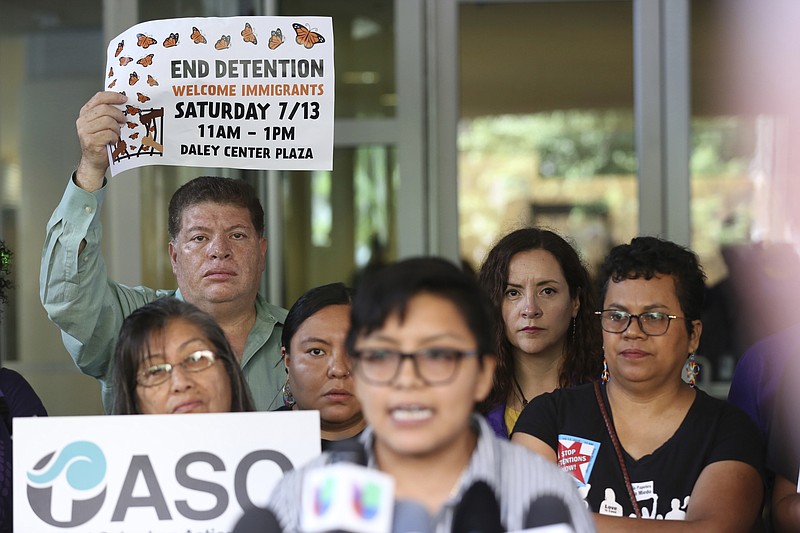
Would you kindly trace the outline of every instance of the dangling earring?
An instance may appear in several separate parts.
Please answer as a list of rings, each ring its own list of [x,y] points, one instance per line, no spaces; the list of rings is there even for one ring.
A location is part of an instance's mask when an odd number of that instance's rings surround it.
[[[572,320],[572,340],[574,344],[576,337],[576,324],[577,322],[576,317],[573,317]]]
[[[690,353],[689,356],[688,361],[686,365],[686,378],[689,385],[694,389],[696,385],[696,379],[700,372],[700,364],[696,361],[694,353]]]
[[[604,356],[603,363],[603,369],[601,375],[601,382],[604,384],[608,382],[610,377],[606,358]]]
[[[288,377],[282,389],[283,402],[285,406],[291,409],[296,404],[296,400],[293,395],[289,382]]]

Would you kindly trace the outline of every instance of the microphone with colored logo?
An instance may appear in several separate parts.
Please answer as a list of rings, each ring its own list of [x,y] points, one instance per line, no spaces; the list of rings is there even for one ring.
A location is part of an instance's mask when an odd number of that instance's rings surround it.
[[[283,533],[281,526],[275,514],[268,509],[257,507],[246,510],[233,529],[233,533]]]
[[[301,497],[301,506],[300,529],[306,533],[318,533],[338,531],[344,531],[352,533],[386,533],[392,526],[394,502],[394,478],[377,470],[366,467],[366,454],[359,443],[350,442],[346,444],[347,448],[333,450],[331,454],[331,463],[325,466],[309,470],[304,476]]]
[[[532,501],[527,513],[524,523],[524,529],[517,533],[575,533],[572,523],[570,511],[567,505],[562,498],[554,495],[543,495]]]
[[[492,488],[485,481],[477,481],[468,488],[461,500],[455,507],[451,531],[455,533],[504,533],[506,530],[502,523],[499,503]]]

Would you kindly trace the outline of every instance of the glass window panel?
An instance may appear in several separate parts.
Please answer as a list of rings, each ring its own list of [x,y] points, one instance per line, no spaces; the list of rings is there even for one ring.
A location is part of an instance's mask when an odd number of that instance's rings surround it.
[[[80,152],[75,132],[75,119],[78,111],[92,93],[102,86],[105,44],[102,35],[102,0],[76,0],[72,2],[22,2],[15,0],[0,0],[0,123],[0,237],[12,251],[11,278],[13,283],[7,304],[0,306],[0,364],[21,372],[34,388],[51,415],[101,413],[98,388],[94,379],[80,375],[64,348],[58,331],[46,317],[39,300],[39,269],[46,223],[63,193],[69,174],[76,166]]]
[[[311,287],[337,281],[353,284],[364,270],[394,259],[396,255],[396,240],[394,220],[397,179],[397,160],[395,147],[376,145],[367,145],[354,148],[334,149],[334,172],[293,172],[284,174],[284,243],[283,254],[285,278],[285,301],[291,303]],[[319,223],[325,226],[327,239],[322,243],[312,237],[319,229]],[[322,180],[329,188],[323,196],[317,188]]]
[[[336,70],[335,75],[336,95],[335,118],[376,118],[391,117],[395,115],[396,97],[395,90],[394,2],[390,0],[284,0],[279,2],[279,16],[331,16],[333,20],[334,39],[336,50]]]
[[[632,3],[628,1],[600,2],[554,2],[470,4],[459,7],[461,86],[461,119],[459,125],[459,233],[462,255],[477,268],[488,250],[501,235],[523,225],[545,225],[574,240],[590,267],[598,265],[611,245],[630,239],[638,230],[638,195],[633,114],[633,84]]]
[[[797,323],[796,302],[800,287],[796,274],[800,266],[796,249],[797,177],[793,172],[792,146],[784,114],[795,111],[797,88],[793,75],[798,41],[795,21],[800,11],[794,2],[769,2],[762,6],[722,0],[693,0],[691,7],[692,121],[691,190],[692,246],[698,253],[709,277],[703,333],[697,355],[703,356],[705,378],[715,382],[703,389],[725,394],[736,363],[747,348],[758,340]]]
[[[172,18],[195,17],[228,16],[238,16],[246,14],[259,15],[262,2],[255,0],[240,0],[236,1],[226,0],[182,0],[175,2],[165,2],[161,0],[139,0],[139,17],[141,21],[145,21]]]

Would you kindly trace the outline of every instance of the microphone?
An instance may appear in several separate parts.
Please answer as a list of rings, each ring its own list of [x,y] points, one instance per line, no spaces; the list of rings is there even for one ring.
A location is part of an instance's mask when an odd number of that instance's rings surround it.
[[[233,529],[233,533],[284,533],[275,514],[268,509],[258,507],[254,507],[247,510],[238,521]]]
[[[425,507],[421,504],[417,502],[409,500],[399,500],[395,503],[391,531],[393,533],[431,533],[431,528],[430,517]]]
[[[330,464],[310,470],[304,475],[301,497],[300,529],[305,533],[319,533],[335,531],[346,531],[352,533],[387,533],[392,525],[394,502],[394,479],[388,474],[366,467],[367,459],[364,449],[358,442],[342,443],[331,455]]]
[[[499,503],[491,487],[485,481],[477,481],[467,489],[459,503],[455,506],[451,532],[456,533],[504,533],[506,530],[502,523]]]
[[[572,525],[571,514],[568,507],[561,497],[553,495],[543,495],[534,500],[529,507],[524,523],[524,528],[520,533],[574,533],[574,529]]]

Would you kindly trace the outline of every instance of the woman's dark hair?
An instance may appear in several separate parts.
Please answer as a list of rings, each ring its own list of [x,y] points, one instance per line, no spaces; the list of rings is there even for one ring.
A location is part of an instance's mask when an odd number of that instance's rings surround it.
[[[674,277],[676,293],[683,315],[686,319],[686,328],[690,335],[693,330],[691,321],[701,319],[704,301],[706,276],[695,253],[689,249],[672,242],[655,237],[635,237],[629,244],[618,245],[611,250],[602,264],[599,277],[601,304],[605,301],[609,283],[641,278],[648,280],[657,275],[670,275]]]
[[[357,338],[381,328],[390,316],[396,314],[400,321],[404,321],[409,301],[419,294],[430,294],[450,301],[461,314],[468,327],[476,338],[478,351],[481,355],[494,354],[493,331],[494,316],[488,299],[474,278],[452,263],[444,259],[432,257],[420,257],[407,259],[387,265],[367,275],[357,289],[351,313],[351,323],[346,342],[348,353],[353,353]]]
[[[200,328],[214,348],[215,355],[224,366],[230,382],[231,398],[230,412],[254,411],[255,407],[241,368],[223,331],[212,317],[192,304],[173,298],[160,298],[137,309],[125,318],[118,337],[113,362],[113,414],[141,414],[137,393],[137,375],[141,362],[150,357],[150,341],[155,334],[164,330],[170,321],[180,319],[185,320]]]
[[[328,306],[335,305],[352,305],[354,291],[340,282],[336,282],[313,288],[309,290],[297,299],[290,309],[284,322],[281,339],[281,345],[288,350],[292,339],[296,332],[307,319]]]
[[[492,300],[495,314],[498,318],[494,331],[494,339],[498,361],[492,392],[479,408],[484,412],[499,404],[505,402],[511,392],[515,377],[511,342],[507,338],[502,316],[502,305],[509,278],[509,269],[512,258],[518,253],[534,250],[548,251],[557,261],[568,285],[571,298],[579,298],[580,306],[574,321],[574,334],[568,333],[564,345],[564,355],[559,372],[559,384],[562,388],[590,381],[600,375],[602,364],[602,339],[599,322],[593,313],[597,308],[593,286],[588,272],[575,249],[564,238],[549,230],[533,227],[517,229],[501,238],[488,253],[479,271],[479,282]]]

